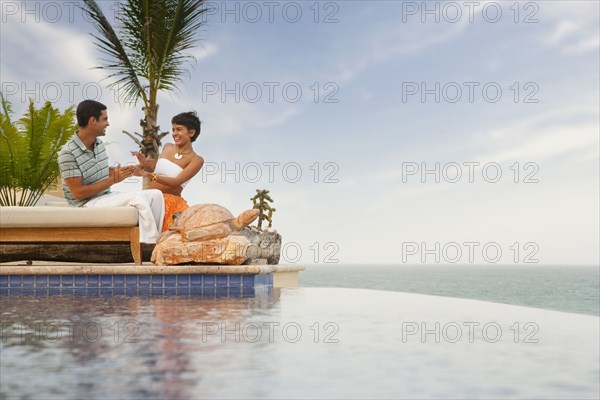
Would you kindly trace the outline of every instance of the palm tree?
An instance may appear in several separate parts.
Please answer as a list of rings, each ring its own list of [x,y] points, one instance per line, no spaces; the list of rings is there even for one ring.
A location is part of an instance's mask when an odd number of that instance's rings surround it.
[[[109,88],[117,90],[119,100],[136,104],[141,99],[143,103],[144,118],[140,122],[142,133],[133,135],[127,131],[123,131],[139,145],[142,153],[154,159],[158,158],[161,141],[169,132],[159,133],[157,95],[159,91],[176,91],[176,84],[181,81],[184,75],[190,76],[187,67],[195,63],[195,58],[184,52],[195,46],[199,39],[196,34],[199,28],[204,24],[203,15],[208,9],[203,8],[204,0],[127,0],[121,7],[116,17],[119,26],[117,35],[95,0],[83,0],[83,10],[90,18],[99,35],[92,35],[96,40],[95,44],[107,58],[102,59],[103,65],[96,68],[111,71]]]
[[[57,157],[59,150],[71,137],[75,131],[75,113],[73,105],[62,113],[48,102],[40,109],[36,109],[31,99],[28,111],[22,118],[14,123],[11,118],[13,112],[10,104],[0,92],[1,109],[0,114],[0,206],[31,206],[37,203],[42,195],[60,176]]]

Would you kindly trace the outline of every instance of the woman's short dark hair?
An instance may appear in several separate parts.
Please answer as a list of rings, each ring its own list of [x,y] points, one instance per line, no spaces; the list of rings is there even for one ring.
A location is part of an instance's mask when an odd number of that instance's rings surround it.
[[[171,123],[184,126],[189,130],[194,129],[195,133],[193,137],[190,138],[193,143],[199,135],[201,130],[201,122],[197,116],[196,112],[192,111],[190,112],[185,112],[178,114],[172,118]]]
[[[87,126],[91,117],[95,117],[98,121],[104,109],[105,110],[108,108],[103,104],[94,100],[84,100],[78,104],[76,112],[77,120],[79,127],[83,128]]]

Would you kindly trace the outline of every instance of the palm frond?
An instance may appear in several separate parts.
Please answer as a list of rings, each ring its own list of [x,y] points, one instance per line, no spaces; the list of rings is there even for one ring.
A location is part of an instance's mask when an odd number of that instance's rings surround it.
[[[144,88],[138,78],[139,71],[131,60],[123,44],[98,5],[95,0],[83,0],[84,6],[82,9],[85,14],[90,17],[96,29],[100,36],[92,35],[96,40],[95,45],[109,58],[104,60],[104,65],[97,68],[115,71],[107,78],[118,78],[109,85],[110,87],[118,90],[118,95],[122,100],[136,102],[141,98],[147,106],[148,100]]]
[[[167,30],[164,36],[164,40],[160,41],[156,51],[160,51],[157,67],[158,67],[157,76],[161,79],[157,84],[159,90],[174,90],[177,82],[181,81],[182,76],[189,73],[186,66],[194,64],[195,60],[193,56],[185,54],[184,52],[194,47],[199,40],[197,32],[204,23],[203,14],[209,10],[204,7],[204,0],[177,0],[173,5],[173,9],[167,10],[165,17]]]
[[[56,180],[60,175],[57,158],[58,151],[75,132],[75,114],[74,107],[67,108],[62,114],[48,102],[40,109],[36,109],[32,100],[24,116],[14,123],[10,119],[10,104],[2,98],[3,103],[0,115],[0,205],[21,205],[26,206],[35,204],[39,198],[52,182]]]
[[[195,57],[183,53],[192,47],[198,42],[197,31],[205,22],[202,18],[207,9],[203,8],[204,0],[128,0],[122,7],[119,21],[121,25],[120,34],[122,38],[122,42],[139,77],[147,81],[147,87],[150,104],[155,104],[156,94],[161,90],[171,91],[176,89],[175,85],[185,76],[190,74],[187,67],[193,65]]]
[[[15,171],[15,162],[12,149],[12,145],[19,145],[20,139],[18,135],[16,127],[13,125],[11,120],[12,108],[11,104],[5,99],[2,92],[0,92],[0,97],[2,104],[2,113],[0,113],[0,186],[9,186]]]

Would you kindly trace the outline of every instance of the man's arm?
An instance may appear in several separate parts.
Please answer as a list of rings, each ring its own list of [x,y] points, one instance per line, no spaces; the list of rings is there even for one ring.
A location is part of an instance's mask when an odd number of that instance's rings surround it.
[[[119,182],[133,175],[135,168],[134,166],[130,166],[126,167],[109,167],[109,177],[92,184],[84,184],[82,176],[76,176],[69,178],[63,178],[76,200],[80,201],[92,197],[101,192],[109,188],[114,184]]]
[[[82,176],[70,178],[65,178],[64,181],[69,188],[76,200],[81,201],[94,196],[99,193],[109,188],[117,182],[114,179],[114,174],[106,178],[105,179],[95,183],[87,185],[83,184],[83,180]]]

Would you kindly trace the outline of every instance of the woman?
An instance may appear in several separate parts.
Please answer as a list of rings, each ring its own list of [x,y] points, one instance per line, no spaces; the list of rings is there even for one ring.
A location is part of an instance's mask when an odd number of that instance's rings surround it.
[[[137,176],[147,176],[151,178],[150,188],[162,190],[165,202],[165,215],[162,227],[163,232],[167,230],[173,222],[174,213],[185,211],[189,207],[187,203],[181,196],[181,192],[191,178],[199,172],[203,165],[204,159],[193,151],[192,144],[200,134],[201,123],[195,112],[187,112],[176,115],[171,119],[174,144],[165,144],[158,160],[154,161],[137,152],[132,152],[141,164]]]

